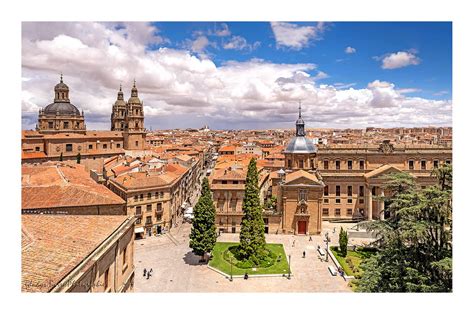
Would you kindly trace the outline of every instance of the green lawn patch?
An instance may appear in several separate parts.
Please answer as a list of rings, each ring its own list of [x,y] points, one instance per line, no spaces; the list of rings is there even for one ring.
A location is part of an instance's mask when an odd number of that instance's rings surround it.
[[[230,262],[232,257],[232,275],[243,275],[247,272],[249,275],[262,274],[288,274],[289,268],[285,252],[282,244],[266,244],[266,249],[270,251],[270,255],[273,259],[267,261],[255,270],[253,270],[251,266],[236,259],[232,252],[234,252],[239,243],[217,242],[212,252],[212,258],[209,265],[227,274],[231,275],[231,266]]]
[[[343,269],[345,273],[349,276],[354,276],[363,274],[361,268],[360,270],[360,265],[363,260],[368,258],[376,252],[372,249],[368,248],[359,248],[355,251],[349,250],[347,252],[347,256],[342,258],[338,247],[330,247],[331,252],[332,252]]]

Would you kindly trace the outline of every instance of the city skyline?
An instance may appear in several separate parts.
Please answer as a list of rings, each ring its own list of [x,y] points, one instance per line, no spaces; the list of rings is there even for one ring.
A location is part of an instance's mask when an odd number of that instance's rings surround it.
[[[197,128],[207,125],[212,129],[291,129],[299,101],[303,102],[303,116],[309,128],[421,127],[434,126],[452,127],[451,75],[452,57],[451,22],[381,23],[264,22],[122,23],[64,23],[24,22],[22,32],[22,129],[34,129],[38,110],[52,102],[52,88],[59,80],[59,74],[63,72],[65,82],[69,85],[71,102],[84,112],[90,129],[109,129],[110,110],[117,96],[118,88],[122,83],[125,98],[130,97],[130,89],[135,78],[144,106],[146,127],[154,129]]]

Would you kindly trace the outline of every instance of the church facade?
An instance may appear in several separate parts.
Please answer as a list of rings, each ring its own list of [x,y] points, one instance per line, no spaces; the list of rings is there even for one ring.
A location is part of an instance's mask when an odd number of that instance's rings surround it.
[[[39,110],[38,122],[35,130],[22,130],[22,162],[37,162],[62,159],[75,159],[78,155],[86,159],[106,158],[123,153],[127,150],[145,150],[145,143],[146,131],[144,127],[144,118],[143,103],[138,96],[138,90],[134,81],[131,91],[131,96],[127,103],[123,99],[123,94],[121,85],[116,103],[112,107],[111,122],[112,126],[110,131],[92,130],[87,130],[83,111],[79,111],[77,107],[71,103],[69,95],[69,88],[64,82],[61,74],[60,82],[54,87],[54,102]]]

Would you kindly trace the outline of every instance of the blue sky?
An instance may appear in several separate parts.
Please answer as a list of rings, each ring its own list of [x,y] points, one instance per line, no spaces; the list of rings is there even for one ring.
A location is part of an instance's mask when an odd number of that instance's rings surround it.
[[[51,102],[51,90],[57,80],[58,73],[63,72],[72,92],[73,103],[85,111],[89,126],[100,129],[108,127],[110,112],[119,83],[123,83],[125,91],[135,77],[140,94],[145,103],[146,123],[154,128],[183,127],[198,127],[204,123],[216,128],[264,128],[291,127],[294,122],[294,108],[301,99],[306,120],[311,127],[338,127],[451,125],[452,71],[452,23],[446,22],[314,22],[126,22],[108,23],[76,22],[54,23],[32,22],[23,23],[22,42],[23,91],[22,96],[23,128],[34,128],[37,110]]]

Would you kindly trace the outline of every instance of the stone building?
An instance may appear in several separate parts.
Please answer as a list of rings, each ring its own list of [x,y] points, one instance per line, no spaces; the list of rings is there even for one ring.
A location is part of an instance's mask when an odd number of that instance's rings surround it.
[[[79,111],[70,101],[69,94],[69,88],[64,82],[61,74],[60,82],[54,88],[54,102],[39,111],[38,121],[36,130],[22,130],[22,163],[28,163],[41,162],[49,160],[75,160],[79,154],[82,159],[101,160],[124,153],[130,150],[145,150],[145,136],[143,103],[139,98],[135,81],[128,102],[124,101],[121,87],[116,101],[112,108],[111,122],[112,126],[111,131],[86,131],[84,113]]]
[[[39,115],[36,130],[44,134],[73,133],[85,134],[86,128],[84,117],[84,113],[79,111],[70,101],[69,96],[69,87],[63,82],[63,78],[61,73],[60,81],[54,88],[55,97],[54,98],[54,102],[39,110]]]
[[[269,184],[260,186],[263,197],[262,204],[272,196],[276,199],[276,206],[272,208],[264,208],[263,214],[266,233],[304,234],[317,234],[321,232],[322,220],[337,220],[354,221],[378,219],[384,219],[384,209],[387,202],[382,198],[388,194],[384,189],[386,175],[395,172],[405,172],[410,174],[421,189],[437,183],[436,179],[431,174],[434,169],[445,163],[452,163],[452,151],[450,147],[428,144],[393,144],[388,140],[384,140],[378,144],[343,144],[321,145],[318,149],[306,135],[300,107],[299,117],[296,123],[296,136],[291,139],[282,152],[284,156],[284,167],[279,170],[273,170],[268,177]],[[236,175],[232,178],[222,177],[222,173],[215,169],[211,186],[214,202],[217,209],[216,226],[219,230],[226,232],[238,232],[240,222],[236,217],[243,215],[240,201],[235,202],[237,194],[243,200],[244,177]],[[232,210],[220,212],[221,205]],[[218,180],[224,180],[229,185],[224,185]]]
[[[21,238],[22,277],[21,286],[22,292],[133,292],[135,271],[134,262],[134,234],[133,229],[135,218],[126,216],[52,215],[22,215]]]

